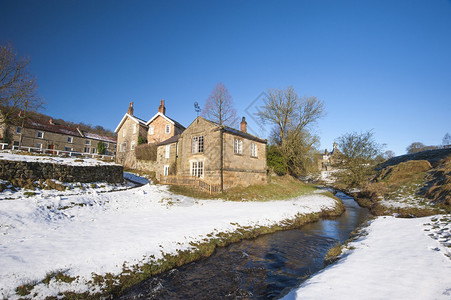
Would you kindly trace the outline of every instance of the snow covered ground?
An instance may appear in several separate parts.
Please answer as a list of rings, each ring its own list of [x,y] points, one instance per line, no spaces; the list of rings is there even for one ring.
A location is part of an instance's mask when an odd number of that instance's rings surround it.
[[[6,160],[19,161],[34,162],[53,163],[69,165],[80,166],[88,166],[111,165],[115,165],[115,162],[106,162],[99,160],[90,158],[78,157],[64,157],[41,155],[22,155],[8,151],[0,151],[0,159]]]
[[[451,215],[411,219],[403,219],[391,217],[378,217],[367,229],[368,235],[354,242],[350,243],[348,247],[355,247],[355,250],[348,250],[338,262],[328,267],[305,282],[298,288],[287,295],[284,299],[431,299],[451,299]]]
[[[233,231],[239,226],[272,225],[287,219],[292,219],[299,213],[305,214],[335,207],[335,200],[320,194],[316,194],[283,201],[253,202],[236,202],[217,200],[200,200],[172,194],[163,186],[148,184],[138,188],[107,193],[94,192],[77,195],[65,195],[43,194],[31,197],[12,200],[0,199],[0,297],[11,299],[18,298],[14,291],[16,287],[26,284],[36,284],[31,295],[37,293],[36,297],[43,298],[67,291],[83,292],[88,290],[97,291],[98,287],[91,285],[92,273],[103,275],[107,273],[118,274],[122,271],[123,264],[128,265],[142,264],[148,261],[150,257],[161,258],[164,253],[175,253],[177,249],[191,249],[190,242],[200,242],[211,233],[228,232]],[[42,282],[46,275],[53,272],[60,272],[78,279],[71,283],[67,283],[51,279],[48,285]]]
[[[117,183],[119,184],[104,182],[78,183],[73,183],[61,182],[57,180],[52,180],[52,182],[65,187],[65,190],[45,189],[36,187],[33,191],[25,188],[13,187],[9,181],[1,180],[0,178],[0,184],[2,184],[6,187],[4,191],[0,193],[0,200],[9,200],[33,197],[43,198],[62,197],[73,195],[93,194],[116,191],[129,189],[140,185],[150,183],[149,179],[144,178],[128,172],[124,172],[124,179],[127,180],[123,183]]]

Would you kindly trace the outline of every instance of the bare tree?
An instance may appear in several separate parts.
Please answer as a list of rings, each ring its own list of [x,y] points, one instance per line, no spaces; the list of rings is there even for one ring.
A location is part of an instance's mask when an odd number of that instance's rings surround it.
[[[422,143],[420,142],[414,142],[406,148],[408,154],[411,154],[419,152],[424,151],[426,146]]]
[[[279,135],[278,139],[281,144],[285,143],[288,132],[296,137],[298,135],[302,135],[303,130],[305,130],[311,125],[317,122],[325,113],[324,103],[315,97],[306,97],[300,98],[292,86],[290,86],[284,90],[280,89],[274,89],[268,90],[265,100],[265,105],[259,110],[258,115],[262,122],[271,124],[275,126]]]
[[[367,131],[359,134],[355,132],[345,134],[338,138],[338,146],[341,151],[340,157],[337,160],[336,166],[344,170],[344,172],[337,173],[338,181],[349,187],[362,186],[367,180],[376,162],[376,158],[381,152],[382,146],[376,143],[372,131]]]
[[[223,83],[218,83],[215,88],[207,99],[205,106],[202,112],[202,116],[208,119],[221,125],[226,125],[232,127],[236,126],[238,122],[236,111],[233,105],[233,101],[231,96],[226,88]]]
[[[37,86],[36,79],[30,75],[28,71],[29,59],[23,58],[18,58],[17,55],[9,44],[0,46],[0,105],[1,117],[0,124],[4,124],[9,125],[21,121],[27,117],[27,112],[35,112],[44,105],[43,101],[37,94]]]
[[[443,138],[442,141],[442,145],[445,146],[451,145],[451,135],[448,133],[446,133]]]
[[[315,97],[306,97],[300,98],[292,86],[285,89],[271,89],[267,91],[267,96],[265,99],[265,105],[261,107],[257,114],[261,121],[265,124],[273,125],[271,136],[271,142],[279,147],[279,153],[283,154],[284,164],[289,174],[297,176],[310,170],[314,160],[314,147],[318,139],[310,134],[309,127],[316,123],[325,113],[324,103]]]

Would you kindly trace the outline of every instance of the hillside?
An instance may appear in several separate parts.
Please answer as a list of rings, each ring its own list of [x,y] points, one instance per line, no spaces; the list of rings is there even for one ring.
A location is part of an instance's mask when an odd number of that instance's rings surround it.
[[[451,212],[451,149],[437,149],[406,155],[395,157],[379,165],[377,169],[377,173],[374,177],[356,196],[360,204],[369,208],[376,215],[397,215],[406,217],[419,216],[424,216],[447,212]]]

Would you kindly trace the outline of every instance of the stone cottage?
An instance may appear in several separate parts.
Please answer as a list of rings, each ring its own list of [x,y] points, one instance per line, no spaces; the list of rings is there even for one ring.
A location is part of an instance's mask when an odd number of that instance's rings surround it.
[[[104,154],[114,156],[116,152],[116,138],[85,131],[78,128],[68,126],[55,123],[52,119],[47,121],[42,119],[31,118],[26,120],[22,126],[12,126],[10,129],[12,137],[12,143],[11,148],[17,150],[22,150],[34,152],[44,152],[54,154],[63,152],[69,155],[89,154],[93,155],[97,154],[97,143],[103,142],[106,149]]]
[[[319,170],[324,170],[326,171],[331,170],[334,168],[332,166],[336,163],[339,158],[339,156],[341,153],[338,148],[338,146],[336,142],[334,142],[333,146],[333,150],[329,153],[327,149],[325,149],[324,154],[321,154],[318,161],[318,166]]]
[[[161,100],[158,108],[158,112],[148,121],[138,118],[134,114],[133,102],[130,102],[127,112],[122,119],[115,130],[117,134],[117,139],[118,149],[116,157],[116,161],[124,166],[133,168],[136,164],[135,149],[141,138],[141,142],[154,143],[162,142],[172,137],[180,134],[186,128],[176,121],[170,118],[166,114],[166,110],[164,100]]]
[[[158,153],[165,153],[166,164],[157,171],[157,175],[175,174],[180,178],[195,177],[200,178],[206,182],[219,186],[222,191],[238,185],[245,186],[266,183],[267,177],[266,152],[266,145],[267,141],[247,133],[247,125],[244,116],[241,123],[241,131],[209,121],[201,117],[197,117],[180,136],[159,144]],[[162,159],[159,154],[158,159]]]

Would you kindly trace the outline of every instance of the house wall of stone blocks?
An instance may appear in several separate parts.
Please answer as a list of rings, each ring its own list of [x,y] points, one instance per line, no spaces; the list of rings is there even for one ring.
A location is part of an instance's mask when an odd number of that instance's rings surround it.
[[[66,151],[90,154],[94,154],[97,153],[97,146],[99,142],[103,142],[106,147],[105,155],[114,155],[116,148],[116,143],[111,141],[102,141],[77,135],[71,132],[67,132],[67,134],[63,134],[44,130],[17,126],[13,126],[10,128],[12,135],[12,146],[18,147],[19,143],[23,147],[30,147],[32,151],[38,151],[38,149]]]
[[[138,136],[146,136],[146,127],[140,124],[128,117],[127,117],[117,133],[117,148],[116,161],[122,165],[127,168],[131,168],[136,162],[136,158],[132,146],[133,144],[135,148],[138,144]]]
[[[207,121],[201,118],[198,118],[184,131],[179,139],[178,146],[177,175],[180,176],[191,176],[191,163],[194,161],[202,161],[204,165],[204,179],[210,183],[215,184],[220,184],[220,132],[218,127]],[[197,136],[203,136],[203,152],[197,153],[192,153],[192,139]]]
[[[225,132],[224,135],[224,165],[223,182],[224,190],[239,185],[244,186],[260,184],[265,184],[267,180],[266,148],[266,144],[257,141],[251,140],[232,134]],[[234,147],[235,139],[242,140],[242,153],[238,154],[234,153]],[[256,156],[251,156],[251,144],[253,143],[257,148]]]
[[[177,173],[178,176],[191,176],[191,165],[193,161],[202,161],[204,165],[204,173],[203,177],[208,183],[215,184],[221,184],[221,131],[220,126],[216,125],[201,118],[197,118],[183,133],[180,138],[178,146]],[[252,140],[226,132],[222,132],[223,146],[223,188],[227,189],[238,185],[245,186],[257,184],[265,184],[267,180],[266,151],[266,144],[262,142]],[[204,140],[204,148],[202,153],[192,153],[192,139],[197,136],[203,136]],[[234,154],[234,140],[238,139],[242,141],[242,154]],[[254,143],[257,148],[257,156],[251,157],[251,143]]]

